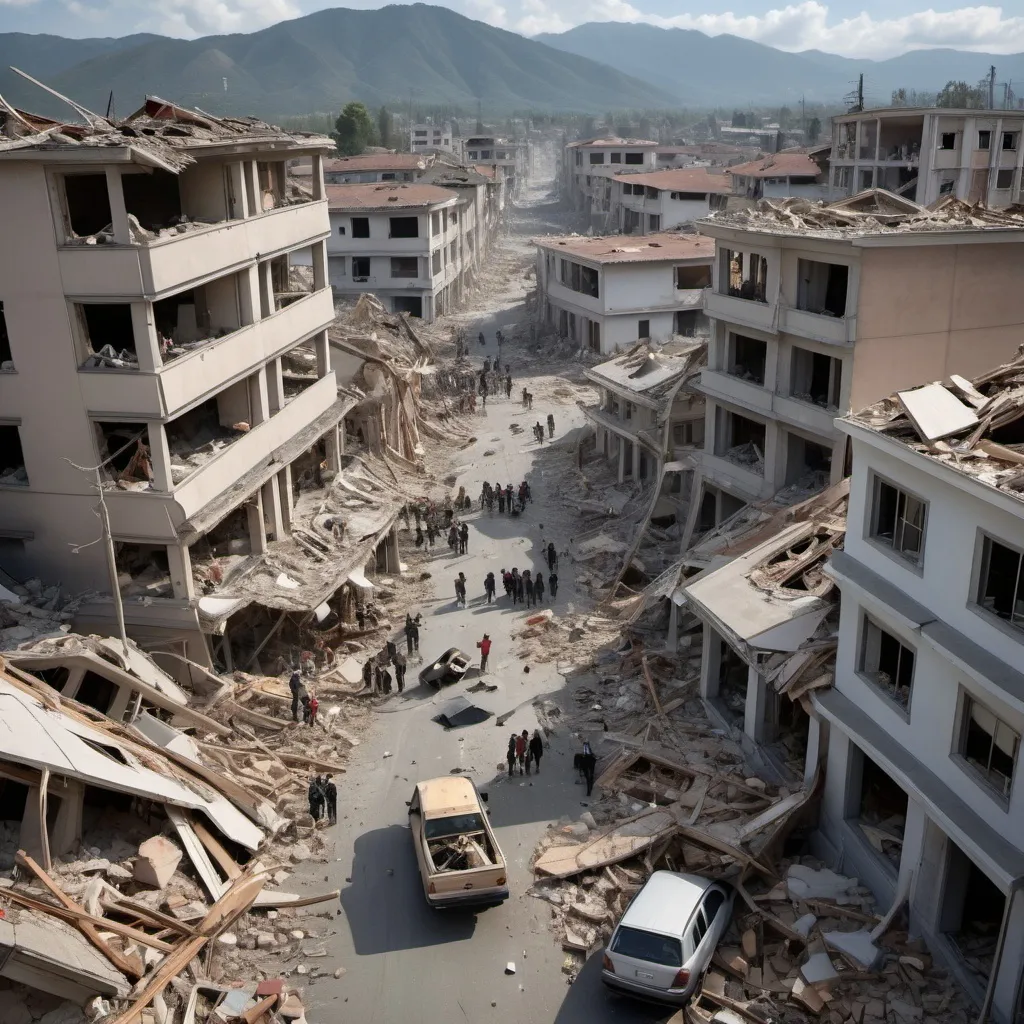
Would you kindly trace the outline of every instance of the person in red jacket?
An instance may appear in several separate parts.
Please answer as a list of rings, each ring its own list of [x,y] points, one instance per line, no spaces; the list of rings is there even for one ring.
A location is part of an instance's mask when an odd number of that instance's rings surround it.
[[[481,650],[481,658],[480,671],[482,675],[486,671],[487,663],[492,641],[490,640],[489,635],[485,633],[482,640],[477,643],[477,647]]]

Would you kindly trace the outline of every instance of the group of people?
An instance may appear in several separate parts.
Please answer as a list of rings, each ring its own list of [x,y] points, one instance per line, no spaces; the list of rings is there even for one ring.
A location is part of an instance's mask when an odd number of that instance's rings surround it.
[[[535,437],[540,445],[544,443],[544,428],[538,420],[532,429]],[[553,439],[554,430],[555,426],[553,414],[549,413],[547,417],[547,426],[549,439]]]
[[[482,486],[480,497],[480,509],[486,508],[492,513],[496,503],[499,513],[503,515],[506,511],[511,515],[525,511],[526,504],[532,500],[531,490],[529,485],[524,479],[515,491],[511,483],[502,488],[500,482],[493,485],[486,481]]]
[[[289,681],[289,688],[291,695],[291,706],[293,722],[299,722],[299,711],[301,706],[303,723],[310,726],[316,726],[319,707],[319,702],[315,695],[309,693],[303,682],[299,671],[293,671]]]
[[[448,545],[450,549],[460,555],[464,555],[468,553],[468,548],[469,528],[467,523],[454,521],[448,531]]]
[[[422,619],[419,614],[414,618],[408,612],[404,629],[406,635],[407,651],[402,653],[395,640],[388,640],[384,648],[368,658],[364,665],[362,674],[364,687],[371,688],[377,694],[385,696],[391,694],[393,682],[399,694],[404,692],[408,660],[414,651],[419,651],[419,625]]]
[[[528,729],[524,729],[520,734],[511,734],[507,750],[508,776],[512,777],[517,766],[520,774],[531,775],[531,762],[539,775],[541,757],[543,756],[544,748],[539,729],[535,729],[531,738]]]
[[[337,789],[330,774],[322,776],[317,775],[311,779],[308,788],[309,813],[315,822],[326,816],[329,824],[335,824],[337,820]]]
[[[516,566],[510,571],[502,569],[503,585],[507,596],[511,597],[513,604],[525,603],[529,607],[542,604],[546,588],[544,574],[539,571],[534,575],[531,570],[524,570],[521,574]],[[557,574],[553,572],[548,575],[547,586],[553,600],[557,597],[558,581]]]

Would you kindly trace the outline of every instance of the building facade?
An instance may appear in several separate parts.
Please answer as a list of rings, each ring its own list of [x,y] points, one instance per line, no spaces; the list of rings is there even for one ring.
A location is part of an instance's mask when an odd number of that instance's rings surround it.
[[[324,160],[323,165],[324,183],[329,184],[343,184],[397,182],[411,182],[417,180],[433,162],[434,158],[431,153],[394,153],[382,152]]]
[[[657,170],[659,144],[649,140],[605,138],[570,142],[566,145],[563,166],[563,200],[575,210],[587,216],[595,226],[605,226],[612,207],[613,179],[616,174]]]
[[[834,116],[831,158],[831,197],[839,198],[872,188],[883,188],[928,206],[946,195],[997,209],[1022,202],[1022,179],[1024,111],[890,107]]]
[[[462,149],[466,163],[479,169],[492,168],[496,178],[500,178],[503,182],[505,195],[511,199],[515,199],[526,186],[531,170],[532,143],[504,139],[496,136],[471,136],[464,141]]]
[[[828,158],[830,151],[828,146],[806,152],[780,152],[755,160],[729,167],[727,173],[732,181],[732,193],[752,199],[767,197],[800,197],[812,199],[828,199],[830,194]]]
[[[581,236],[536,239],[538,296],[541,319],[561,336],[569,338],[592,351],[610,355],[631,347],[639,340],[664,341],[676,334],[691,335],[703,332],[702,291],[710,283],[713,242],[699,235],[664,233],[636,241],[620,237],[590,238]]]
[[[412,124],[410,131],[410,152],[414,154],[438,150],[454,153],[458,151],[456,142],[453,138],[451,123],[446,121],[440,124],[435,124],[431,122]]]
[[[712,173],[702,168],[670,169],[638,174],[616,174],[612,180],[610,219],[621,233],[643,235],[671,230],[707,217],[712,211],[724,209],[732,185],[727,175]]]
[[[430,184],[381,184],[326,186],[331,229],[327,248],[330,284],[336,295],[356,297],[362,292],[374,292],[391,312],[406,312],[430,322],[460,302],[467,287],[476,244],[476,209],[471,197]]]

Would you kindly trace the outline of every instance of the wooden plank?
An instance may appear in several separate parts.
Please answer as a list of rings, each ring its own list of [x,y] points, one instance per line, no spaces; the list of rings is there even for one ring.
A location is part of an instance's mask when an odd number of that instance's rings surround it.
[[[197,817],[193,816],[190,823],[195,834],[222,871],[233,881],[242,876],[242,870],[232,856],[218,840]]]
[[[737,881],[734,885],[737,892],[747,905],[774,930],[791,941],[798,943],[801,947],[805,946],[807,941],[806,937],[797,932],[763,907],[757,904],[743,885],[741,881]]]
[[[47,818],[48,810],[47,806],[48,786],[50,775],[49,767],[42,767],[39,785],[39,804],[40,838],[43,861],[43,868],[48,872],[52,870],[52,865],[48,833]]]
[[[253,906],[263,909],[270,909],[292,907],[304,907],[339,899],[341,890],[333,890],[323,894],[307,896],[298,896],[294,894],[264,890],[258,894]]]
[[[641,656],[641,664],[647,686],[651,694],[655,709],[658,715],[664,719],[665,713],[660,702],[654,683],[649,670],[647,654],[646,653]]]
[[[108,896],[100,899],[100,906],[113,913],[119,913],[126,916],[133,916],[141,922],[145,922],[153,926],[174,931],[183,936],[190,937],[194,934],[194,930],[185,923],[171,916],[125,898],[116,900]]]
[[[165,810],[177,833],[179,839],[189,859],[212,899],[219,899],[226,891],[230,883],[223,880],[192,827],[189,817],[181,809],[167,805]]]
[[[254,1024],[266,1013],[271,1010],[277,1001],[278,995],[274,994],[266,996],[262,999],[254,1006],[242,1013],[238,1019],[246,1024]]]

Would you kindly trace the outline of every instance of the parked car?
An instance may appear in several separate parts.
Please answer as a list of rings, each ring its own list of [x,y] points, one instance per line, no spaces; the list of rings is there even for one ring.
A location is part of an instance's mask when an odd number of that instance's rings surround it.
[[[603,956],[602,981],[611,988],[631,996],[681,1006],[688,1002],[699,983],[732,917],[735,893],[728,885],[690,874],[661,870],[654,873],[631,901],[611,937]]]
[[[460,907],[470,905],[496,905],[508,898],[507,867],[474,784],[469,778],[446,776],[418,783],[409,804],[409,823],[425,895],[428,905],[437,908]]]
[[[421,684],[432,686],[436,689],[459,682],[464,676],[470,665],[471,660],[469,656],[457,648],[450,648],[437,659],[420,671],[419,676]]]

